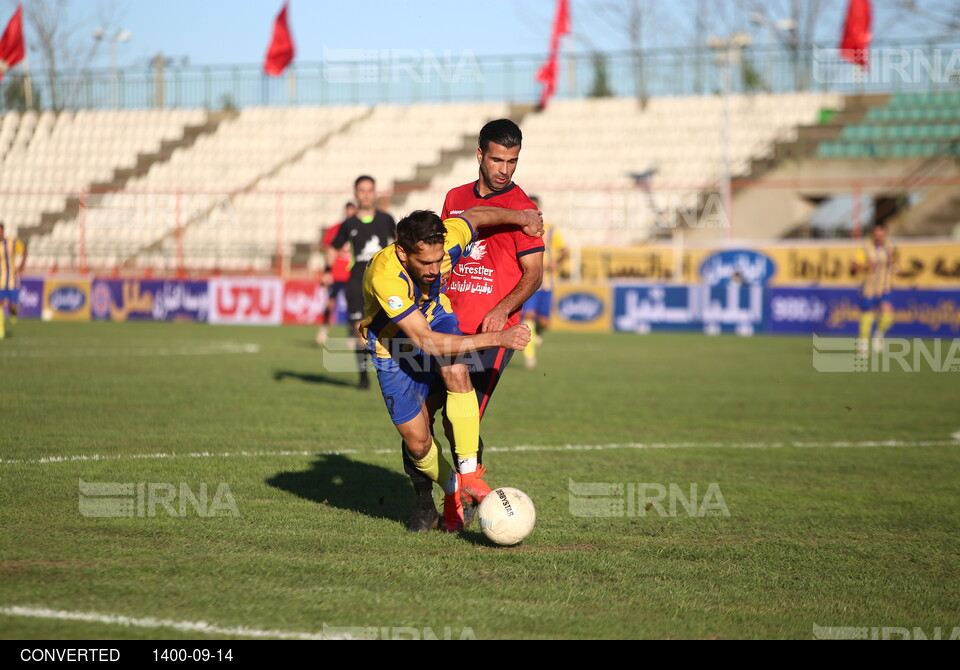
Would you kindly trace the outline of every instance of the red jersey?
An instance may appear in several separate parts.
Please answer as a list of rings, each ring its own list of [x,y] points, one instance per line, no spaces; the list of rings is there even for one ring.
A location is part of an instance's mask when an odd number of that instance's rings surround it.
[[[476,334],[486,314],[516,287],[523,273],[520,258],[528,254],[545,251],[542,239],[526,235],[517,226],[487,226],[479,229],[468,251],[454,269],[445,291],[459,320],[461,331],[465,334]],[[474,206],[492,206],[515,210],[537,209],[519,186],[512,184],[504,190],[481,197],[477,189],[479,182],[472,182],[450,190],[446,196],[441,216],[445,220],[459,215]],[[506,327],[518,324],[521,316],[519,307],[508,319]]]
[[[337,255],[331,269],[332,278],[335,283],[341,283],[349,281],[351,273],[350,272],[351,256],[348,249],[344,247]],[[330,247],[342,224],[338,223],[329,228],[323,236],[322,243],[325,247]]]

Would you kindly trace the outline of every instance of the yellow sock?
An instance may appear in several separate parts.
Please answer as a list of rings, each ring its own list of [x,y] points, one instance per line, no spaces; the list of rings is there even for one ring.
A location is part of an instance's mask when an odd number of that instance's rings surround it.
[[[877,326],[876,337],[883,337],[893,324],[894,319],[893,314],[884,312],[882,313]]]
[[[527,319],[522,322],[529,327],[531,332],[531,339],[526,347],[523,351],[523,354],[526,361],[535,361],[536,357],[536,322],[531,319]]]
[[[456,492],[456,479],[454,475],[452,467],[442,455],[434,441],[432,441],[429,451],[423,459],[418,459],[412,458],[415,467],[443,488],[445,493],[452,493]]]
[[[860,319],[859,336],[862,339],[866,339],[870,338],[875,318],[873,311],[868,311],[863,313]]]
[[[466,393],[454,393],[448,391],[446,403],[446,415],[452,427],[456,454],[460,473],[467,474],[476,471],[479,446],[480,420],[479,406],[475,391],[472,390]]]

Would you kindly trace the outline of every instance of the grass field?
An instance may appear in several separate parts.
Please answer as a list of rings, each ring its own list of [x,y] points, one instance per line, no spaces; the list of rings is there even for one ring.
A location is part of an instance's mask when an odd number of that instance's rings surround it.
[[[529,540],[514,549],[489,546],[479,533],[410,535],[403,530],[413,499],[398,456],[399,441],[377,391],[358,392],[352,375],[325,373],[310,329],[216,327],[192,324],[68,324],[21,322],[0,347],[0,636],[7,638],[178,638],[354,634],[352,627],[375,627],[377,635],[497,638],[812,638],[815,626],[920,628],[928,635],[960,626],[960,440],[960,372],[825,374],[812,369],[810,339],[549,334],[536,373],[514,360],[483,423],[490,484],[521,487],[537,502],[538,524]],[[80,513],[79,481],[186,485],[192,493],[229,487],[216,516],[203,516],[192,506],[176,517],[163,508],[122,518],[91,518]],[[667,515],[630,504],[618,516],[577,517],[569,481],[584,483],[655,484],[689,493],[716,484],[728,513]],[[122,625],[110,617],[130,617],[142,625]]]

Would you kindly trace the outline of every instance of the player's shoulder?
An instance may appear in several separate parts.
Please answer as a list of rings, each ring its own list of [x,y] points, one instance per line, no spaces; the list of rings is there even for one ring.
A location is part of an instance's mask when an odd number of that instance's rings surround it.
[[[533,202],[527,194],[520,185],[514,182],[510,194],[513,198],[517,199],[526,200],[533,207]]]
[[[386,277],[395,276],[403,269],[396,254],[395,249],[395,243],[382,248],[373,255],[368,265],[367,271],[374,277]]]
[[[461,196],[465,195],[474,196],[477,182],[472,181],[450,189],[447,193],[447,198]]]
[[[453,234],[465,234],[471,238],[474,232],[473,224],[466,218],[459,214],[448,216],[443,222],[448,239]]]

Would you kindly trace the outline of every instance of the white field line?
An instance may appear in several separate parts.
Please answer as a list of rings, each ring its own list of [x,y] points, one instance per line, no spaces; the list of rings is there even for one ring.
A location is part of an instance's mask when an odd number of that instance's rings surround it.
[[[74,621],[150,629],[170,629],[183,632],[211,635],[256,638],[306,640],[325,639],[352,639],[350,634],[332,635],[328,632],[313,633],[258,629],[241,626],[231,627],[218,626],[202,621],[180,621],[150,618],[139,618],[90,612],[75,612],[42,608],[14,606],[15,607],[0,607],[0,615],[28,617],[47,619]]]
[[[682,449],[738,449],[742,448],[757,449],[792,448],[903,448],[960,446],[960,432],[950,440],[904,441],[895,440],[879,441],[788,442],[714,443],[620,443],[600,445],[543,445],[485,446],[484,451],[495,453],[545,452],[567,452],[621,450]],[[371,452],[350,449],[322,452],[304,450],[284,451],[195,452],[175,453],[64,455],[54,455],[30,459],[0,459],[0,465],[47,464],[90,461],[150,460],[193,458],[258,458],[281,457],[305,457],[370,453],[381,455],[396,454],[398,449],[376,449]]]
[[[161,346],[60,348],[15,349],[0,351],[0,358],[27,358],[31,359],[48,358],[126,358],[182,356],[195,356],[233,354],[255,354],[260,352],[260,345],[249,343],[223,342],[212,342],[210,343],[173,347]]]

